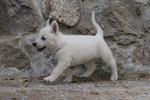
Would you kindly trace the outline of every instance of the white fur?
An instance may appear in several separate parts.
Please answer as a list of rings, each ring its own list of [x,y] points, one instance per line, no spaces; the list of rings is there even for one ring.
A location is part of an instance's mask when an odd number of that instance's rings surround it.
[[[50,82],[51,82],[55,81],[61,73],[65,72],[66,70],[66,77],[65,81],[69,82],[72,80],[72,76],[70,66],[74,66],[84,64],[87,69],[87,71],[80,77],[87,77],[89,76],[95,71],[96,67],[94,61],[93,63],[93,59],[100,57],[101,57],[103,61],[111,67],[111,70],[112,72],[110,80],[117,80],[118,76],[117,71],[115,59],[114,59],[111,51],[107,45],[103,37],[103,32],[99,25],[96,23],[94,15],[94,11],[92,14],[92,22],[94,26],[95,26],[97,30],[97,34],[95,36],[83,35],[63,35],[59,30],[59,28],[57,22],[55,21],[52,22],[51,26],[47,26],[40,31],[40,33],[39,37],[35,40],[36,46],[36,48],[42,48],[45,46],[47,50],[51,51],[54,55],[54,60],[55,58],[58,62],[57,66],[55,67],[50,76],[49,76],[43,79]],[[46,37],[46,40],[41,40],[42,35],[43,36]]]

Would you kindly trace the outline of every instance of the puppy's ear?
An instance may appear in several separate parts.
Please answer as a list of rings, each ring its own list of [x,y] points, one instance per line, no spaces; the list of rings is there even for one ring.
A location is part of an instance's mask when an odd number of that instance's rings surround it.
[[[50,25],[49,22],[50,24],[50,19],[48,19],[46,23],[46,26],[50,26]]]
[[[58,32],[59,28],[57,22],[54,20],[51,25],[51,31],[56,34]]]

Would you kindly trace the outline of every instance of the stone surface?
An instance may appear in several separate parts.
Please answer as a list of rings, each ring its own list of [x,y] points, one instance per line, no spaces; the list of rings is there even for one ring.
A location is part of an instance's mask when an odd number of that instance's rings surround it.
[[[9,38],[12,40],[0,42],[0,48],[1,46],[0,51],[0,64],[1,64],[6,67],[8,68],[11,67],[16,67],[18,69],[28,68],[30,67],[30,63],[29,59],[23,52],[19,47],[20,43],[19,45],[19,39],[17,36],[15,39],[11,39],[11,37],[6,37],[7,39]],[[2,39],[0,40],[2,41]]]
[[[44,14],[47,18],[51,17],[56,20],[66,25],[70,26],[74,26],[79,21],[80,15],[79,9],[79,5],[78,5],[76,0],[44,0],[43,5],[43,10]]]
[[[115,100],[149,100],[150,98],[150,89],[149,78],[146,79],[148,80],[138,80],[126,81],[108,82],[104,81],[96,82],[90,82],[68,83],[64,83],[51,85],[41,84],[43,83],[39,81],[35,81],[25,82],[23,83],[16,80],[6,80],[0,81],[0,98],[4,99],[5,100],[23,100],[21,99],[30,100],[112,100],[112,98]]]

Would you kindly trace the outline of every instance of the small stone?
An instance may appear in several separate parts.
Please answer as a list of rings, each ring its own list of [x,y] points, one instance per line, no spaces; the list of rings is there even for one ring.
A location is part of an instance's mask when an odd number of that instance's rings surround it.
[[[123,35],[121,36],[119,36],[117,42],[118,44],[126,46],[124,45],[128,45],[132,43],[136,43],[137,42],[136,37]]]
[[[136,9],[135,10],[137,15],[140,16],[142,13],[142,9],[140,5],[137,5]]]

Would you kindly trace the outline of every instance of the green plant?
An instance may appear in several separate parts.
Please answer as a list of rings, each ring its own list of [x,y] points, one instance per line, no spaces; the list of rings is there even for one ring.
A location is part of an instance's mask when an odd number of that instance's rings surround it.
[[[97,68],[95,72],[94,73],[95,77],[98,78],[102,79],[103,80],[109,80],[111,76],[111,72],[110,67],[103,62],[102,59],[98,58],[99,59],[95,59],[95,61]],[[119,77],[118,78],[119,80],[123,80],[127,78],[127,74],[126,71],[121,63],[117,63],[118,75]]]
[[[95,72],[94,73],[95,77],[105,80],[109,80],[111,75],[110,70],[111,69],[107,66],[109,65],[107,65],[99,58],[95,60],[95,61],[97,68]]]

